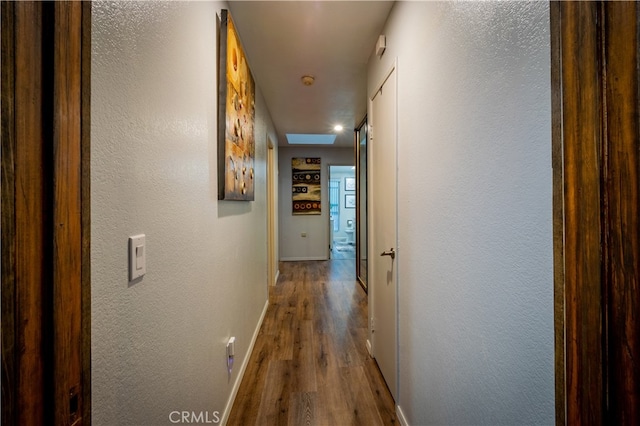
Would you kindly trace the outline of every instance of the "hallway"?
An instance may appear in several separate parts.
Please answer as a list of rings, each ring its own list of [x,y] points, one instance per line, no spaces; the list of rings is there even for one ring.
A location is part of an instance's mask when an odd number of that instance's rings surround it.
[[[355,260],[355,246],[345,243],[334,243],[330,252],[331,259],[336,260]]]
[[[269,306],[229,419],[228,425],[329,425],[342,424],[383,425],[398,424],[393,401],[374,360],[368,355],[366,347],[367,329],[367,295],[353,278],[354,260],[333,260],[329,261],[281,262],[279,282],[269,291]]]

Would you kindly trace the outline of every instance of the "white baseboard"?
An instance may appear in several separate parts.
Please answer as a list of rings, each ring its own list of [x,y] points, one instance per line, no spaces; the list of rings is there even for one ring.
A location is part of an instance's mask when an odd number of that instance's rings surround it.
[[[371,343],[369,339],[367,339],[366,342],[366,347],[368,352],[371,357],[373,357]]]
[[[398,405],[396,405],[396,414],[399,420],[401,426],[409,426],[409,424],[400,406]]]
[[[226,425],[229,415],[234,403],[247,366],[265,316],[269,305],[269,300],[267,300],[264,307],[261,315],[254,332],[249,347],[239,371],[235,382],[221,418],[220,425]]]
[[[280,273],[279,268],[277,271],[276,269],[276,272],[275,277],[273,282],[275,286],[276,283],[277,284],[278,279],[280,275]]]
[[[290,261],[321,261],[328,260],[328,258],[326,257],[319,257],[313,256],[311,257],[292,257],[282,258],[279,260],[285,262]]]

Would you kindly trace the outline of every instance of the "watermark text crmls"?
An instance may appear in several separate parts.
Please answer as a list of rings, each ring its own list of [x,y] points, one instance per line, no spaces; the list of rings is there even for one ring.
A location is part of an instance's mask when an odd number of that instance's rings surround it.
[[[171,411],[169,415],[169,419],[171,423],[178,424],[217,424],[221,421],[219,411],[202,411],[198,412],[192,411]]]

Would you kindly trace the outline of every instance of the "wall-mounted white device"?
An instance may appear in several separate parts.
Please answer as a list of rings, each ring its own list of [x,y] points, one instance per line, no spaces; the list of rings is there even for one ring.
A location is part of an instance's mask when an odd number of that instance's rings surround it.
[[[227,356],[230,357],[234,357],[235,353],[235,337],[230,337],[227,344]]]
[[[226,346],[227,352],[227,366],[229,375],[231,375],[233,364],[235,352],[235,337],[230,337],[228,341]]]
[[[133,236],[129,237],[129,242],[128,246],[129,252],[129,281],[132,281],[146,274],[146,254],[145,235],[143,234]]]
[[[384,52],[386,48],[386,36],[384,35],[380,35],[377,41],[375,51],[377,56],[381,56]]]

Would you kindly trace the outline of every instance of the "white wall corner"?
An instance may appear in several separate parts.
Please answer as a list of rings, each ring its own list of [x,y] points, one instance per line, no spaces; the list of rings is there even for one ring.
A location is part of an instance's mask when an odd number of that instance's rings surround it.
[[[262,313],[255,329],[250,344],[246,353],[238,375],[237,376],[230,395],[225,406],[225,408],[221,418],[220,425],[226,425],[232,408],[245,372],[255,344],[269,305],[269,301],[267,298]]]

